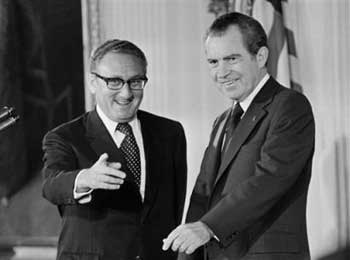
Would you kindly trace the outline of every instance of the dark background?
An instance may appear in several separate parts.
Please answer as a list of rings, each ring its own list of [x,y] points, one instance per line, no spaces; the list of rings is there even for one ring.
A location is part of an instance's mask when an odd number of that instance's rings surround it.
[[[41,178],[42,156],[41,143],[44,135],[48,130],[79,115],[84,112],[84,87],[81,7],[80,0],[0,0],[0,107],[6,106],[15,107],[20,119],[17,124],[5,130],[0,133],[0,241],[15,241],[22,238],[43,237],[57,236],[60,226],[60,222],[58,212],[55,207],[43,199],[41,195],[42,176]]]

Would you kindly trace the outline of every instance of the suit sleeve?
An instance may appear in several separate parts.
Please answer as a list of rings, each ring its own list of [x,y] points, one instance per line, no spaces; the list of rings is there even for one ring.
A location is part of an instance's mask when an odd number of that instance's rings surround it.
[[[215,206],[200,219],[207,224],[219,238],[223,244],[228,243],[233,240],[236,234],[257,222],[273,207],[279,203],[287,192],[295,192],[290,190],[293,185],[298,179],[303,174],[305,169],[311,162],[314,146],[314,121],[310,105],[304,96],[295,93],[281,98],[271,118],[270,125],[264,140],[262,146],[257,147],[259,154],[259,159],[254,162],[254,172],[247,174],[248,178],[243,181],[232,190],[224,195]],[[292,196],[295,200],[300,194],[296,191]]]
[[[177,224],[181,223],[184,207],[186,194],[187,180],[187,161],[186,140],[184,130],[181,124],[179,124],[179,132],[176,139],[175,144],[175,163],[174,168],[175,166],[175,182],[177,194],[176,199],[177,197],[177,214],[176,218],[178,223]]]
[[[76,158],[72,148],[64,138],[55,132],[49,132],[43,139],[44,162],[43,173],[44,180],[43,185],[43,196],[55,205],[75,204],[77,203],[73,196],[73,192],[75,179],[80,170],[77,167]]]

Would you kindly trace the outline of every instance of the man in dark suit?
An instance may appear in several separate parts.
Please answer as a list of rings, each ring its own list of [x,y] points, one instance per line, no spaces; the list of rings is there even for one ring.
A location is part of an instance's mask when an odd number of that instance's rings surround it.
[[[205,152],[200,171],[191,197],[186,224],[179,226],[164,240],[163,249],[184,252],[183,259],[208,259],[212,260],[255,259],[263,260],[268,259],[309,259],[309,252],[306,228],[306,203],[314,146],[314,121],[310,104],[303,95],[282,86],[267,74],[266,64],[268,56],[266,35],[261,25],[251,17],[238,13],[231,13],[220,17],[212,24],[205,39],[205,48],[211,74],[220,91],[233,101],[233,106],[218,117],[214,123],[208,147]]]
[[[110,40],[101,45],[92,55],[90,67],[91,77],[91,90],[96,99],[96,109],[56,128],[48,133],[43,139],[44,161],[44,169],[43,196],[58,207],[63,227],[59,238],[57,259],[78,259],[87,260],[91,259],[118,260],[141,259],[147,260],[162,259],[176,259],[176,253],[161,251],[162,239],[181,222],[186,188],[187,165],[186,160],[186,142],[184,132],[180,123],[139,110],[147,80],[146,75],[147,62],[144,53],[130,41]]]

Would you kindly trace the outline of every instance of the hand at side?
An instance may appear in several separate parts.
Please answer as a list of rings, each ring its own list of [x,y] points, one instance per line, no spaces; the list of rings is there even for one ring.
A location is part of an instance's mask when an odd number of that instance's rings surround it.
[[[211,231],[207,225],[200,221],[191,223],[185,224],[179,226],[170,233],[167,238],[163,240],[163,246],[162,248],[164,251],[170,248],[174,251],[185,252],[186,254],[190,254],[194,252],[197,248],[205,244],[210,240],[213,235]]]

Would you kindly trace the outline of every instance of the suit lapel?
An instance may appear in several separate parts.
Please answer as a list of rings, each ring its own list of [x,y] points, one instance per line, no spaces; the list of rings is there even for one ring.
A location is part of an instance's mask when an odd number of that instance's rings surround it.
[[[115,162],[119,162],[123,165],[126,165],[126,162],[122,154],[121,150],[117,147],[112,138],[108,132],[102,121],[98,116],[96,110],[94,110],[89,113],[87,120],[86,133],[87,139],[91,147],[96,154],[97,159],[101,154],[106,153],[108,154],[108,161]]]
[[[145,116],[145,114],[141,111],[138,112],[138,117],[140,121],[143,140],[145,156],[146,166],[146,182],[144,204],[142,216],[142,219],[145,219],[149,211],[150,210],[157,195],[159,187],[159,183],[161,171],[160,167],[161,163],[160,159],[161,157],[162,151],[164,144],[162,144],[159,137],[157,138],[156,134],[161,134],[152,132],[152,126]]]
[[[221,159],[221,149],[226,126],[231,109],[226,110],[222,116],[220,116],[215,124],[214,124],[209,144],[205,153],[201,168],[201,179],[206,182],[208,188],[205,193],[209,195],[211,191],[214,184],[215,179],[217,175],[218,169],[220,165]]]
[[[270,79],[266,82],[264,86],[253,100],[234,132],[231,143],[229,145],[226,153],[222,157],[221,163],[215,182],[214,186],[222,176],[225,171],[240,149],[242,145],[253,130],[260,121],[264,118],[267,113],[265,108],[271,101],[276,90],[276,82],[271,76]]]
[[[127,163],[123,155],[122,151],[118,148],[102,121],[95,110],[88,114],[86,125],[86,131],[87,145],[95,156],[91,161],[93,164],[103,152],[108,154],[108,162],[121,162],[121,171],[125,172],[126,176],[123,184],[119,190],[110,190],[98,189],[93,191],[94,195],[92,197],[92,205],[96,205],[100,207],[105,207],[127,211],[140,211],[142,207],[142,200],[137,186],[134,181],[134,177],[127,167]]]

